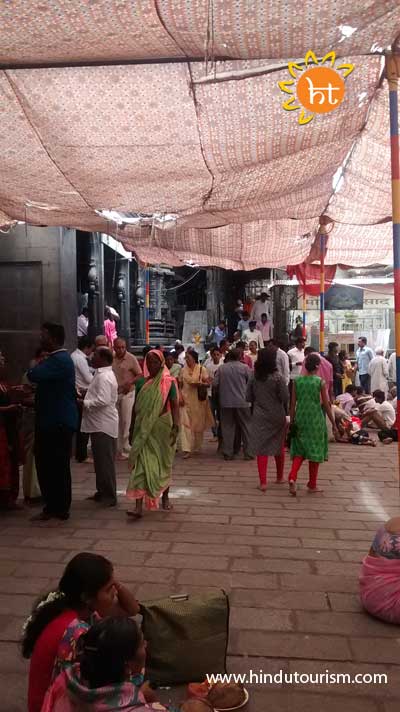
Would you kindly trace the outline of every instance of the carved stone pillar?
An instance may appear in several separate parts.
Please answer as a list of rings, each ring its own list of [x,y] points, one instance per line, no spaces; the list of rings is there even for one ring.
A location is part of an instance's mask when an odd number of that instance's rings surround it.
[[[146,327],[145,305],[146,275],[146,270],[138,264],[137,273],[137,278],[135,294],[136,298],[136,317],[135,321],[136,325],[135,334],[135,343],[140,344],[146,344]]]
[[[224,275],[222,270],[218,268],[210,268],[206,270],[207,276],[207,312],[208,330],[216,326],[219,320],[225,317],[224,311]]]
[[[120,316],[119,334],[124,338],[125,338],[128,344],[130,343],[131,334],[130,327],[130,299],[129,276],[129,260],[120,257],[118,267],[118,276],[116,290],[118,305],[118,309]]]
[[[274,338],[280,343],[286,347],[289,343],[289,326],[288,319],[290,310],[297,309],[298,299],[298,293],[297,286],[279,285],[272,286],[273,298],[273,314]]]
[[[88,334],[90,338],[94,340],[96,336],[104,333],[104,267],[103,248],[100,233],[91,233],[89,238],[90,242],[90,252],[88,276],[88,299],[89,323]]]

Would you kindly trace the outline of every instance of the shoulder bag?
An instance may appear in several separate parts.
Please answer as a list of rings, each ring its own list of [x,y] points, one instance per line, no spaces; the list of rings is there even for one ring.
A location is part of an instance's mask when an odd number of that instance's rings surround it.
[[[140,611],[143,617],[142,626],[144,637],[147,642],[146,675],[151,683],[159,686],[203,681],[207,674],[225,673],[229,626],[229,600],[225,591],[221,590],[193,596],[184,594],[175,595],[141,604]]]
[[[198,390],[198,400],[202,402],[207,400],[208,392],[208,387],[207,385],[202,383],[201,381],[202,377],[202,373],[203,367],[201,366],[200,365],[199,382],[197,386]]]

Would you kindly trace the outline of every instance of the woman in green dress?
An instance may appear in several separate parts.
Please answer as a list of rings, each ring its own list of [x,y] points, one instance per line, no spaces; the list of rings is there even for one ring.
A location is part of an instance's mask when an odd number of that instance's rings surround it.
[[[144,377],[136,381],[136,396],[132,419],[131,432],[133,429],[132,444],[129,459],[132,470],[127,489],[127,497],[136,501],[136,510],[127,512],[128,516],[137,519],[142,518],[143,499],[148,510],[158,509],[160,495],[162,499],[162,506],[165,511],[171,509],[168,497],[172,467],[175,454],[179,423],[178,389],[175,378],[171,376],[165,364],[163,353],[159,350],[151,350],[146,357],[144,365]]]
[[[298,472],[304,460],[309,460],[309,479],[307,487],[309,492],[322,492],[317,486],[317,480],[319,464],[327,460],[328,448],[328,440],[325,413],[331,421],[334,432],[336,432],[335,422],[324,381],[317,375],[320,364],[319,354],[313,353],[306,358],[305,363],[306,375],[297,377],[294,381],[290,412],[291,432],[291,448],[292,466],[289,475],[289,490],[291,495],[296,496],[296,484]],[[321,406],[322,401],[324,411]]]

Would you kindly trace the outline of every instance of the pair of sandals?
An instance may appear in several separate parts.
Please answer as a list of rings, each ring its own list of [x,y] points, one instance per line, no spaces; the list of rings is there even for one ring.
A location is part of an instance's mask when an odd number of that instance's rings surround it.
[[[143,512],[138,512],[134,510],[127,510],[126,515],[132,520],[139,520],[144,517],[143,516]],[[170,511],[173,509],[173,505],[169,502],[169,498],[165,503],[165,501],[162,497],[162,510],[165,511]]]

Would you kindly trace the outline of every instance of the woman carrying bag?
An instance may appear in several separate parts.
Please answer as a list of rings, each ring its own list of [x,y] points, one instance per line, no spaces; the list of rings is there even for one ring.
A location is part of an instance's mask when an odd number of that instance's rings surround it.
[[[186,365],[182,370],[179,381],[181,389],[181,425],[180,430],[181,448],[186,460],[194,452],[199,452],[203,441],[204,431],[211,428],[215,425],[207,397],[207,388],[211,381],[206,369],[198,363],[198,354],[194,351],[188,351],[185,357]]]

